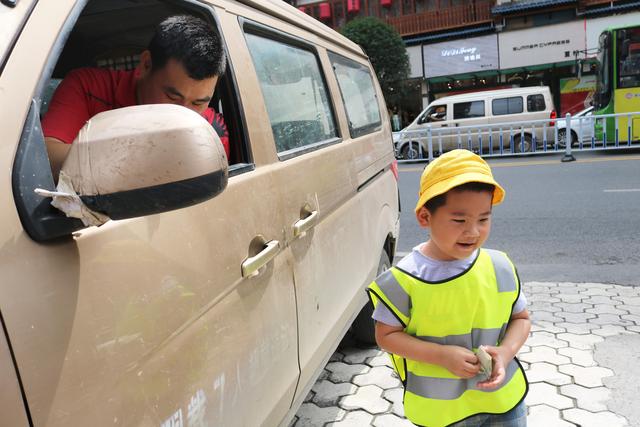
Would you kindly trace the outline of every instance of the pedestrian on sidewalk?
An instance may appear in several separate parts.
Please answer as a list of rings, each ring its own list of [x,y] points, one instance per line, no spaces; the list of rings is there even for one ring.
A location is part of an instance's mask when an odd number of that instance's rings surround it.
[[[373,317],[376,321],[376,339],[379,346],[390,353],[395,368],[405,386],[404,405],[406,417],[415,424],[429,427],[452,426],[486,426],[517,427],[526,426],[526,409],[523,400],[529,388],[524,371],[515,356],[528,337],[531,325],[525,299],[515,267],[504,252],[481,248],[490,234],[492,206],[502,202],[505,192],[493,177],[490,167],[483,159],[470,151],[457,149],[442,155],[427,166],[421,177],[418,203],[415,210],[418,223],[430,232],[429,239],[415,248],[394,267],[377,277],[367,290],[375,308]]]

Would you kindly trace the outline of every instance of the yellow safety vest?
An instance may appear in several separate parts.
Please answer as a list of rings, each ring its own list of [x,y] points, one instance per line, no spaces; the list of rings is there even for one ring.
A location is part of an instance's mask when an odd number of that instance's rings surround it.
[[[392,311],[404,327],[405,332],[422,340],[445,345],[458,345],[474,351],[481,345],[498,346],[504,336],[511,316],[511,312],[520,292],[520,283],[512,263],[503,252],[481,249],[471,267],[462,274],[442,282],[426,282],[394,267],[379,276],[369,285],[368,294],[373,304],[383,303]],[[468,380],[458,377],[442,366],[414,361],[391,354],[393,364],[405,387],[404,401],[405,415],[414,424],[431,427],[447,426],[476,414],[485,413],[499,414],[509,412],[527,395],[528,386],[524,372],[516,357],[506,366],[506,379],[499,388],[489,391],[479,390],[475,384],[485,378],[482,374]]]

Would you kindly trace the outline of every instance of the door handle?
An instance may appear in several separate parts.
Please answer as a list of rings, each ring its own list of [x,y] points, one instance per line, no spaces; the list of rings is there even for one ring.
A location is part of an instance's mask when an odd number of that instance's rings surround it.
[[[448,127],[448,124],[442,124],[441,127]]]
[[[259,274],[259,270],[273,259],[279,251],[279,241],[275,240],[271,240],[265,244],[265,248],[253,257],[249,257],[243,261],[241,265],[242,273],[242,277],[246,278],[255,276]]]
[[[318,210],[311,212],[308,216],[295,222],[293,226],[293,231],[294,237],[301,237],[311,228],[316,225],[318,216]]]

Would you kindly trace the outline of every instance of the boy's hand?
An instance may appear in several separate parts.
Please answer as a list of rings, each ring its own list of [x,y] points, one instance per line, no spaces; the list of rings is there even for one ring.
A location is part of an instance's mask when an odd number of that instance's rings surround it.
[[[486,352],[491,355],[493,363],[491,377],[484,381],[478,382],[477,385],[479,389],[488,390],[498,387],[504,380],[506,376],[506,366],[512,359],[507,360],[508,356],[500,347],[488,346],[483,346]]]
[[[479,361],[476,355],[471,351],[463,347],[452,345],[445,345],[443,348],[443,361],[442,365],[453,374],[461,378],[472,378],[478,374],[480,369]]]

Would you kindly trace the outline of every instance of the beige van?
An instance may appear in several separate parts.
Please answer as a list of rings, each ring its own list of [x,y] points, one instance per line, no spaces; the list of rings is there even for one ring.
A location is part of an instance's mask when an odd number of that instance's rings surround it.
[[[371,338],[373,323],[367,314],[365,286],[393,260],[398,229],[398,188],[390,125],[381,91],[366,56],[358,46],[280,0],[54,0],[5,0],[0,3],[0,199],[0,308],[2,328],[0,334],[1,426],[287,426],[343,335],[351,328],[361,338]],[[233,145],[228,162],[218,138],[201,117],[181,107],[160,104],[131,107],[97,115],[81,130],[83,144],[75,144],[63,169],[71,176],[72,188],[55,194],[40,123],[54,87],[72,69],[83,66],[131,67],[159,21],[177,13],[191,13],[206,19],[222,34],[229,61],[212,102],[224,115]],[[47,197],[57,194],[62,203],[79,209],[83,220],[66,217]]]
[[[414,159],[420,156],[419,144],[422,143],[424,158],[428,152],[426,131],[429,126],[432,130],[432,142],[434,152],[444,152],[458,147],[467,148],[470,142],[472,149],[478,151],[480,142],[483,141],[483,153],[488,152],[490,130],[492,135],[492,148],[496,150],[500,149],[500,128],[503,136],[503,150],[511,152],[511,143],[513,139],[513,152],[529,152],[532,148],[532,142],[535,136],[538,146],[543,145],[545,129],[549,139],[551,127],[556,114],[549,88],[545,86],[537,86],[468,93],[439,98],[428,105],[412,123],[401,131],[396,147],[399,157],[406,159]]]

